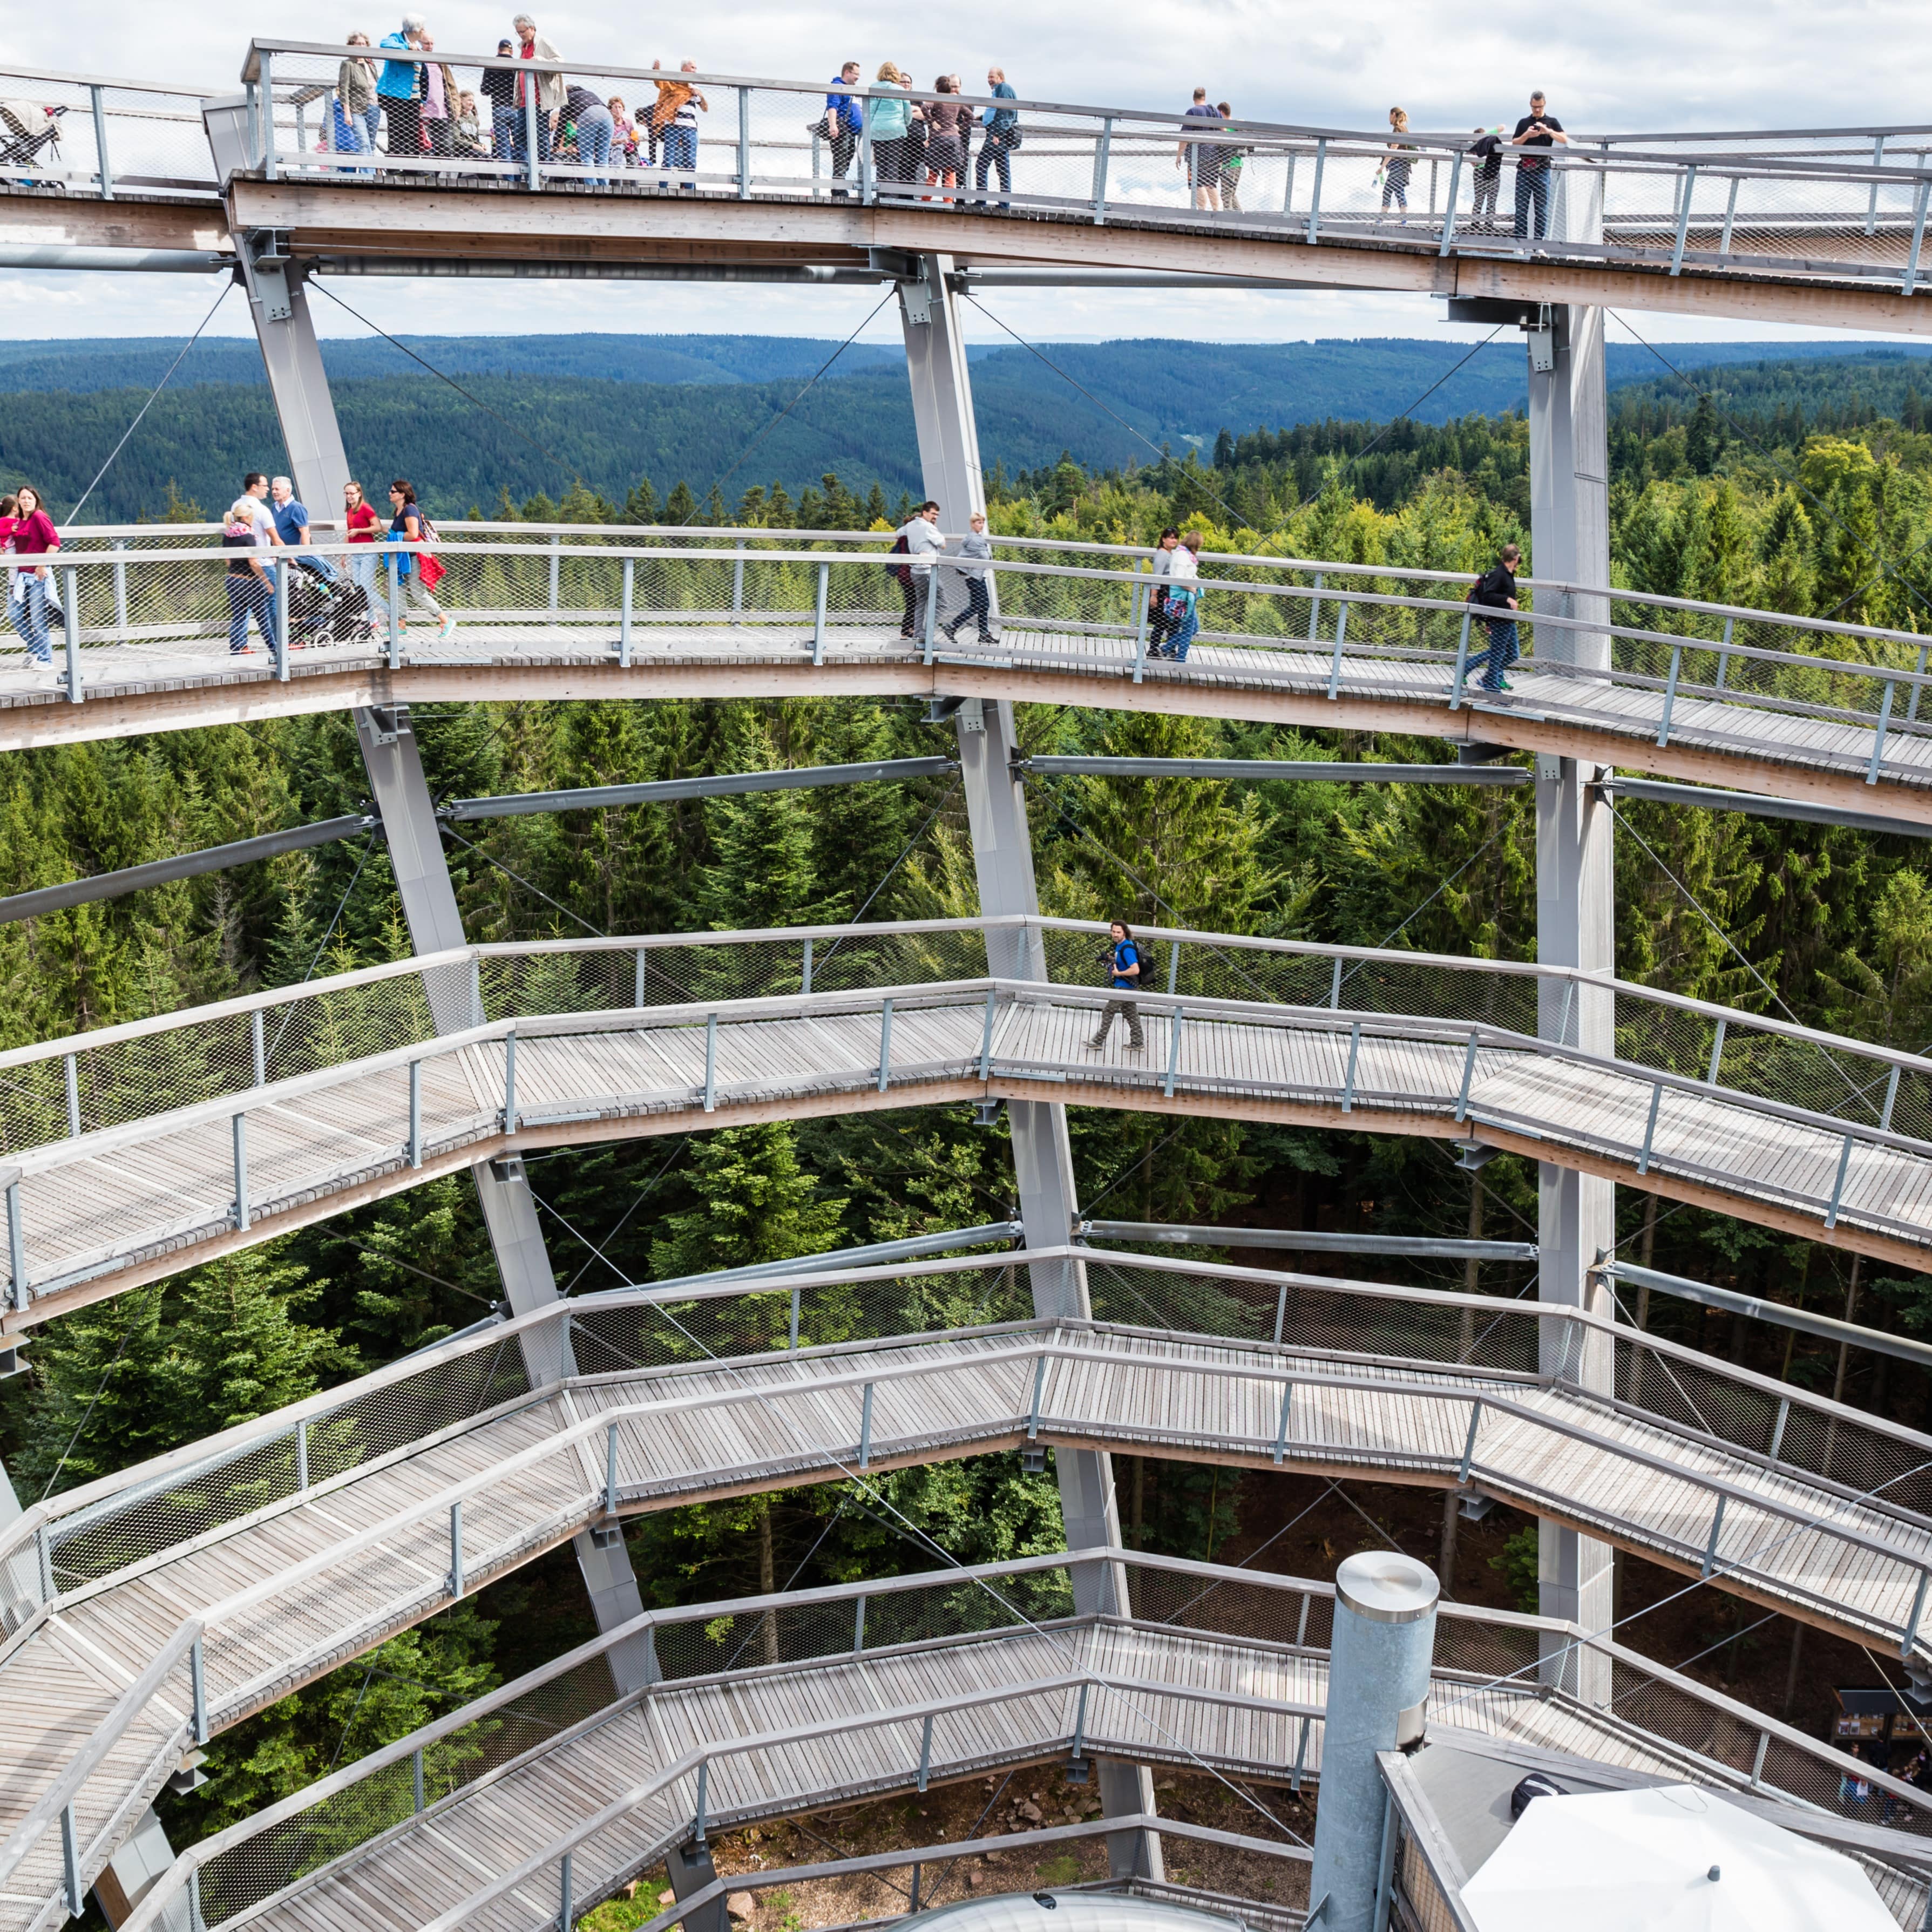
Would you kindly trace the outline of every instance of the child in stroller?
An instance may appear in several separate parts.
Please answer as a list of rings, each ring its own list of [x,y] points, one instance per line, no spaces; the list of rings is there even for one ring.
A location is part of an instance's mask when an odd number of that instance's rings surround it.
[[[48,105],[25,100],[0,100],[0,169],[12,170],[29,166],[47,149],[49,160],[58,161],[59,118],[68,111],[66,106]],[[27,181],[16,184],[26,187],[42,186],[64,190],[64,181]]]
[[[364,643],[368,636],[374,616],[367,595],[358,584],[327,572],[319,560],[296,561],[290,573],[289,642],[292,649]]]

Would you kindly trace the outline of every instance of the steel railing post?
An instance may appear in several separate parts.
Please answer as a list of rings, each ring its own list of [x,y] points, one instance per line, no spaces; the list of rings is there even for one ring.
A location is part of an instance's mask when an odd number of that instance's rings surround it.
[[[250,1014],[251,1062],[254,1086],[258,1089],[267,1084],[266,1046],[264,1017],[261,1009],[256,1008]]]
[[[422,1063],[419,1058],[410,1062],[409,1094],[409,1157],[411,1169],[419,1169],[422,1165]]]
[[[515,1083],[515,1058],[516,1036],[513,1023],[505,1039],[505,1064],[503,1114],[503,1131],[507,1135],[514,1133],[517,1118]]]
[[[57,1596],[53,1576],[51,1539],[47,1526],[44,1522],[36,1529],[35,1545],[41,1600],[44,1604],[52,1604]]]
[[[1463,702],[1472,614],[1466,608],[1462,617],[1450,700],[1448,709],[1453,712],[1460,708]]]
[[[1828,1232],[1835,1227],[1853,1146],[1853,1136],[1848,1132],[1844,1137],[1838,1165],[1832,1196],[1823,1225]]]
[[[1708,1538],[1703,1555],[1700,1580],[1708,1580],[1717,1566],[1718,1551],[1727,1498],[1721,1493],[1718,1498]]]
[[[1783,1437],[1790,1416],[1790,1401],[1788,1396],[1780,1400],[1767,1452],[1768,1460],[1774,1465],[1778,1462]]]
[[[1281,1346],[1285,1328],[1288,1285],[1285,1280],[1278,1288],[1277,1302],[1273,1334],[1273,1344],[1277,1347]]]
[[[706,1845],[706,1817],[708,1778],[708,1758],[701,1758],[698,1766],[698,1790],[693,1837],[694,1844],[701,1848]]]
[[[290,611],[289,596],[290,585],[290,566],[286,558],[276,560],[274,566],[275,580],[275,603],[272,644],[278,681],[287,682],[290,677],[289,646]]]
[[[1736,204],[1741,177],[1735,175],[1731,178],[1719,252],[1720,257],[1727,256],[1730,252]]]
[[[893,1000],[888,996],[882,1004],[880,1056],[878,1072],[878,1090],[883,1094],[889,1090],[891,1038]]]
[[[461,1500],[458,1499],[451,1504],[449,1521],[450,1568],[448,1580],[452,1598],[460,1599],[464,1594],[464,1583]]]
[[[560,1861],[560,1932],[572,1932],[574,1916],[572,1855],[566,1851]]]
[[[646,1003],[648,953],[647,949],[640,946],[636,950],[634,970],[633,1006],[640,1010]]]
[[[795,1283],[790,1292],[788,1325],[788,1348],[790,1352],[796,1352],[799,1346],[802,1293],[801,1286]]]
[[[472,1026],[484,1024],[486,1018],[481,982],[481,961],[473,956],[469,964],[469,981],[470,1023]]]
[[[548,612],[553,619],[558,616],[560,610],[560,591],[561,534],[553,532],[549,541],[548,591]]]
[[[1910,1618],[1904,1628],[1900,1654],[1902,1659],[1910,1659],[1924,1608],[1929,1582],[1932,1584],[1932,1571],[1922,1570],[1917,1586]]]
[[[540,117],[538,99],[541,77],[535,73],[528,75],[524,109],[527,176],[526,185],[531,191],[541,190],[542,180],[539,137]]]
[[[86,1898],[80,1869],[76,1823],[72,1802],[62,1808],[60,1817],[64,1888],[69,1917],[78,1919],[86,1910]]]
[[[1283,1461],[1288,1432],[1290,1424],[1294,1385],[1292,1381],[1285,1384],[1280,1408],[1277,1431],[1273,1449],[1273,1461],[1275,1466],[1280,1467]]]
[[[1724,1043],[1727,1020],[1721,1016],[1716,1022],[1706,1084],[1714,1087],[1717,1084]]]
[[[1048,1366],[1048,1358],[1043,1352],[1037,1358],[1027,1434],[1028,1441],[1036,1441],[1039,1431],[1044,1382]]]
[[[830,562],[820,562],[818,568],[814,600],[814,615],[812,662],[815,667],[823,665],[825,646],[825,628],[829,589]],[[930,663],[930,627],[928,624],[928,660]]]
[[[191,1702],[194,1742],[198,1745],[207,1743],[209,1736],[206,1696],[206,1682],[203,1637],[197,1634],[190,1646]]]
[[[922,648],[923,662],[928,666],[934,659],[937,610],[939,598],[938,566],[936,562],[928,570],[925,618]]]
[[[705,1059],[705,1076],[704,1093],[704,1112],[709,1113],[716,1110],[716,1070],[718,1016],[714,1012],[707,1016]]]
[[[1466,1119],[1478,1046],[1479,1033],[1478,1029],[1472,1028],[1468,1040],[1459,1095],[1454,1118],[1459,1124]]]
[[[1454,238],[1460,177],[1464,158],[1463,150],[1457,149],[1454,158],[1442,241],[1438,250],[1439,256],[1446,256],[1450,251]]]
[[[877,188],[872,132],[871,101],[861,103],[861,126],[859,144],[859,171],[861,206],[873,206],[877,201]]]
[[[1111,162],[1111,145],[1114,122],[1112,116],[1104,117],[1096,150],[1092,199],[1096,225],[1105,225],[1106,220],[1106,195]]]
[[[109,154],[103,86],[93,83],[89,88],[93,122],[97,146],[97,168],[100,198],[107,201],[114,199]]]
[[[1298,1793],[1301,1787],[1306,1754],[1312,1730],[1312,1717],[1304,1714],[1301,1719],[1298,1747],[1291,1779],[1291,1791]]]
[[[400,668],[401,634],[400,558],[393,556],[388,560],[387,594],[388,668],[393,671]]]
[[[983,1085],[990,1078],[991,1052],[994,1021],[997,994],[990,989],[987,994],[978,1077]]]
[[[306,1419],[298,1424],[296,1433],[296,1484],[298,1492],[305,1492],[310,1486],[309,1449],[310,1443],[310,1425]]]
[[[64,1069],[69,1138],[79,1138],[82,1132],[79,1089],[77,1054],[70,1053],[64,1057]]]
[[[1355,1080],[1362,1030],[1361,1024],[1358,1020],[1352,1027],[1346,1078],[1340,1109],[1345,1115],[1352,1112],[1354,1101]]]
[[[1143,682],[1147,650],[1153,585],[1136,584],[1135,590],[1136,650],[1132,682],[1137,685]]]
[[[1177,1006],[1172,1016],[1170,1054],[1163,1086],[1163,1097],[1172,1099],[1174,1093],[1183,1036],[1184,1010]]]
[[[1699,170],[1696,164],[1688,165],[1684,175],[1670,274],[1672,278],[1680,275],[1685,249],[1696,178]]]
[[[64,622],[67,694],[71,703],[79,704],[84,698],[80,659],[80,626],[77,571],[70,566],[62,572],[65,591]]]
[[[114,566],[114,580],[116,629],[119,641],[127,642],[129,628],[127,566],[124,561],[117,560]],[[116,552],[124,554],[127,546],[125,539],[115,539],[112,547]]]
[[[868,1470],[875,1385],[869,1382],[863,1385],[861,1421],[858,1449],[858,1467],[862,1471]]]
[[[809,994],[812,990],[814,964],[814,940],[808,936],[802,942],[801,994]]]
[[[1458,1474],[1458,1487],[1468,1484],[1473,1460],[1483,1405],[1480,1400],[1473,1403]]]
[[[734,560],[731,614],[731,622],[734,628],[740,625],[743,607],[745,554],[741,548],[736,553]]]
[[[1924,686],[1916,680],[1924,676],[1929,654],[1932,654],[1932,640],[1920,646],[1915,669],[1915,681],[1912,685],[1905,718],[1908,724],[1915,723]]]
[[[1168,980],[1166,991],[1171,998],[1177,994],[1182,943],[1178,939],[1170,942]]]
[[[1910,254],[1902,286],[1902,294],[1909,298],[1914,293],[1922,253],[1928,208],[1928,190],[1932,190],[1932,178],[1922,176],[1914,194],[1912,232]]]
[[[1312,587],[1315,594],[1310,602],[1307,640],[1312,644],[1317,636],[1322,598],[1319,595],[1324,585],[1325,573],[1318,572],[1314,574]]]
[[[419,1814],[425,1808],[424,1772],[424,1754],[422,1748],[419,1747],[412,1753],[412,1778],[413,1810]]]
[[[741,201],[751,199],[751,90],[742,86],[738,89],[737,195]]]
[[[30,1303],[19,1182],[9,1183],[5,1190],[5,1200],[10,1277],[13,1306],[16,1312],[26,1312]]]
[[[1879,189],[1875,183],[1870,191],[1864,233],[1868,237],[1875,234]],[[1872,165],[1875,170],[1882,165],[1886,136],[1881,134],[1874,137]]]
[[[1892,1113],[1896,1099],[1902,1070],[1898,1064],[1894,1064],[1888,1076],[1886,1096],[1881,1112],[1880,1130],[1882,1132],[1889,1131]]]
[[[261,120],[262,134],[262,161],[265,179],[272,182],[278,178],[277,144],[272,52],[265,50],[260,54]]]
[[[1318,242],[1318,224],[1321,196],[1328,143],[1326,137],[1322,137],[1317,141],[1314,181],[1305,238],[1309,244],[1314,245]]]
[[[854,1654],[862,1654],[864,1648],[866,1616],[866,1598],[862,1594],[854,1599],[854,1616],[852,1649]]]
[[[1683,646],[1680,644],[1673,646],[1660,720],[1656,742],[1659,748],[1664,748],[1666,744],[1680,674]]]
[[[604,1508],[607,1517],[615,1519],[617,1514],[617,1468],[618,1426],[614,1422],[608,1426],[607,1434]]]
[[[254,80],[245,82],[244,95],[246,113],[246,150],[250,164],[254,164],[260,150],[260,110],[258,86]]]
[[[928,1788],[931,1763],[934,1717],[929,1713],[924,1718],[920,1766],[917,1779],[917,1790],[922,1794]],[[1084,1688],[1083,1685],[1082,1696],[1084,1702]]]
[[[1722,692],[1726,688],[1730,654],[1729,648],[1732,638],[1735,619],[1726,617],[1720,644],[1717,650],[1718,664],[1714,683],[1714,690]]]
[[[1880,712],[1876,726],[1873,746],[1864,779],[1868,786],[1876,784],[1882,758],[1882,752],[1896,688],[1894,681],[1886,680]]]
[[[620,668],[629,669],[632,661],[634,572],[635,559],[626,558],[622,566],[619,656]]]
[[[1640,1176],[1647,1174],[1653,1146],[1654,1132],[1660,1107],[1662,1085],[1659,1083],[1654,1085],[1642,1145],[1635,1171]]]
[[[1339,956],[1332,962],[1330,995],[1328,1004],[1330,1010],[1339,1010],[1344,964],[1342,959]]]
[[[249,1202],[245,1112],[237,1112],[232,1118],[232,1160],[235,1191],[235,1222],[238,1232],[247,1232],[251,1225]]]
[[[1330,702],[1338,700],[1346,632],[1350,605],[1346,600],[1340,604],[1327,696]]]

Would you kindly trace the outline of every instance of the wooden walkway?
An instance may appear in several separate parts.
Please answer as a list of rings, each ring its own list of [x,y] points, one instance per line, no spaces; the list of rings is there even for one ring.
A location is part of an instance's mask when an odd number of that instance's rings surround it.
[[[1078,1689],[1034,1688],[1090,1671],[1120,1686],[1088,1694],[1081,1743],[1090,1754],[1262,1780],[1258,1804],[1278,1816],[1289,1768],[1304,1750],[1306,1772],[1318,1777],[1324,1725],[1295,1714],[1325,1703],[1326,1657],[1156,1627],[1109,1622],[1024,1630],[700,1682],[655,1686],[438,1803],[369,1845],[286,1888],[233,1922],[258,1932],[407,1932],[455,1911],[477,1932],[542,1932],[557,1909],[556,1866],[481,1904],[470,1904],[487,1882],[514,1871],[634,1789],[648,1792],[572,1852],[572,1898],[584,1910],[650,1870],[690,1834],[698,1798],[693,1773],[660,1785],[666,1770],[707,1744],[779,1734],[956,1699],[932,1726],[931,1779],[938,1784],[1066,1755],[1082,1721]],[[706,1781],[707,1827],[719,1829],[914,1786],[922,1746],[922,1719],[915,1716],[713,1760]],[[1563,1699],[1514,1688],[1460,1703],[1448,1721],[1462,1730],[1661,1777],[1716,1783],[1707,1765]],[[1258,1812],[1234,1827],[1257,1837],[1282,1836]],[[1462,1680],[1438,1672],[1436,1706],[1456,1700]]]
[[[1462,707],[1450,711],[1450,674],[1444,664],[1344,652],[1337,678],[1331,651],[1313,643],[1226,640],[1198,644],[1185,664],[1148,663],[1136,683],[1132,638],[1030,627],[1017,617],[992,646],[942,641],[932,666],[890,627],[833,624],[815,666],[811,624],[639,622],[628,670],[619,668],[615,622],[554,620],[546,613],[512,621],[485,615],[440,645],[425,628],[410,635],[394,673],[383,650],[338,646],[290,652],[290,678],[280,682],[267,656],[230,656],[224,638],[82,646],[82,704],[15,653],[0,653],[0,749],[404,699],[892,694],[918,692],[1044,698],[1092,705],[1404,732],[1561,752],[1630,769],[1748,784],[1803,798],[1835,796],[1848,808],[1932,820],[1932,721],[1908,722],[1902,701],[1888,724],[1877,784],[1864,784],[1874,745],[1873,723],[1681,693],[1671,702],[1667,746],[1657,745],[1666,701],[1664,691],[1541,670],[1533,658],[1517,667],[1512,694],[1492,698],[1468,683]]]
[[[1483,1047],[1473,1060],[1451,1022],[1378,1020],[1361,1037],[1350,1085],[1351,1022],[1224,1004],[1182,1021],[1178,1054],[1170,1016],[1150,1010],[1138,1053],[1118,1027],[1104,1052],[1089,1046],[1098,1008],[1057,989],[1036,997],[1004,994],[988,1041],[984,990],[971,983],[895,992],[886,1072],[880,1066],[885,994],[818,995],[745,1018],[722,1002],[710,1047],[703,1010],[656,1010],[622,1028],[606,1016],[520,1022],[515,1050],[516,1130],[503,1133],[507,1045],[499,1034],[422,1060],[420,1167],[411,1166],[409,1058],[397,1053],[26,1151],[18,1159],[30,1308],[4,1315],[10,1330],[504,1151],[673,1132],[744,1120],[1008,1097],[1235,1117],[1484,1141],[1918,1269],[1932,1250],[1932,1153],[1918,1143],[1855,1141],[1846,1160],[1844,1131],[1719,1088],[1658,1087],[1639,1073],[1512,1046]],[[237,1226],[234,1114],[244,1114],[249,1226]]]
[[[1427,1484],[1454,1484],[1481,1403],[1469,1475],[1484,1490],[1695,1575],[1708,1555],[1719,1586],[1896,1656],[1915,1618],[1911,1654],[1932,1661],[1932,1620],[1919,1618],[1932,1524],[1877,1503],[1862,1502],[1567,1384],[1496,1373],[1386,1363],[1067,1324],[908,1340],[576,1379],[403,1449],[74,1592],[0,1646],[0,1760],[16,1769],[0,1788],[0,1840],[19,1823],[187,1618],[205,1618],[206,1702],[212,1728],[228,1726],[443,1607],[451,1600],[452,1504],[458,1504],[465,1592],[530,1561],[602,1514],[608,1432],[615,1427],[619,1507],[627,1513],[850,1475],[864,1456],[872,1468],[952,1459],[1035,1439],[1266,1469],[1280,1467]],[[76,1806],[84,1865],[91,1877],[178,1761],[188,1724],[184,1672],[82,1787]],[[0,1878],[0,1928],[27,1924],[59,1882],[58,1835],[44,1834],[16,1872]]]

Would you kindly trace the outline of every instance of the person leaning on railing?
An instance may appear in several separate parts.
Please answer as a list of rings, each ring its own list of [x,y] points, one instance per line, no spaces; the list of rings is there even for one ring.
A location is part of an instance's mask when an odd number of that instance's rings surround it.
[[[1010,211],[1011,156],[1021,144],[1016,109],[988,106],[980,115],[984,131],[974,170],[978,203],[982,208],[988,205],[988,174],[997,170],[1002,198],[997,205],[1002,212]],[[987,76],[988,93],[997,100],[1016,100],[1016,90],[1007,82],[1003,68],[990,68]]]

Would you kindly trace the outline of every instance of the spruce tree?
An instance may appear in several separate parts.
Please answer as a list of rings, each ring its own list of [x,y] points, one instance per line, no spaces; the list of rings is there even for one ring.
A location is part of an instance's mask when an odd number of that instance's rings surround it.
[[[689,1210],[667,1216],[650,1251],[652,1273],[659,1279],[771,1262],[826,1251],[838,1245],[847,1198],[819,1199],[814,1180],[799,1166],[794,1126],[788,1121],[754,1123],[694,1138],[683,1180],[695,1204]]]

